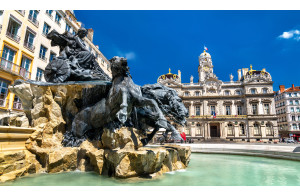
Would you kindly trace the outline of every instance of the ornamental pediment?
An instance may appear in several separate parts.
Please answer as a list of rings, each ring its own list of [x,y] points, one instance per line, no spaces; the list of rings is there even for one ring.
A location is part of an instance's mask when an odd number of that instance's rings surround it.
[[[217,105],[217,101],[214,101],[210,100],[212,101],[208,101],[208,105]]]
[[[234,101],[234,104],[237,105],[243,105],[244,103],[245,102],[241,100],[238,100]]]
[[[223,104],[226,105],[232,105],[232,101],[224,101]]]
[[[261,102],[266,103],[271,103],[273,101],[270,99],[265,98],[261,100]]]
[[[194,105],[202,105],[202,102],[198,101],[197,101],[192,104]]]
[[[259,103],[259,100],[257,99],[251,99],[250,98],[249,103]]]

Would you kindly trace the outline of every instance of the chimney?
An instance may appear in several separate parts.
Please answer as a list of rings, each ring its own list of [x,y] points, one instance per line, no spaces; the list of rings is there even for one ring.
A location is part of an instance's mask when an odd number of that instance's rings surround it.
[[[295,90],[295,87],[293,83],[292,86],[292,90]]]
[[[88,29],[87,39],[88,38],[92,43],[93,41],[93,36],[94,32],[92,28]]]
[[[279,85],[279,88],[281,93],[285,90],[285,86],[283,85]]]
[[[238,81],[242,80],[241,79],[241,69],[238,69]]]

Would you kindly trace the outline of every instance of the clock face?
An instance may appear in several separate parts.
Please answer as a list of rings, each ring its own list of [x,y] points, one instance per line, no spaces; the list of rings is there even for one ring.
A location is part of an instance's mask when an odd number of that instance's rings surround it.
[[[209,67],[208,66],[204,66],[203,69],[204,71],[208,72],[209,71]]]

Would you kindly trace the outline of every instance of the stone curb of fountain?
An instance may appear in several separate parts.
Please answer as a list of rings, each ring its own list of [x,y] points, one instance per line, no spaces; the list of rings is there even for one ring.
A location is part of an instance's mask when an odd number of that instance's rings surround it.
[[[266,157],[300,161],[300,147],[294,146],[285,146],[263,145],[249,145],[241,144],[243,145],[233,144],[235,145],[229,144],[179,144],[177,145],[186,146],[190,146],[193,153],[219,154],[243,155],[252,156]]]

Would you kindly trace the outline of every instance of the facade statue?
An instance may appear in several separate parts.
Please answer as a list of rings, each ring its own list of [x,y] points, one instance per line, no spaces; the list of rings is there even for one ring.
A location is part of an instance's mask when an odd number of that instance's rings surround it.
[[[87,30],[84,28],[80,28],[75,36],[66,31],[66,32],[60,35],[57,31],[53,30],[46,37],[51,40],[51,46],[59,46],[60,50],[59,56],[54,58],[45,68],[45,79],[47,82],[60,83],[67,81],[81,81],[100,80],[111,81],[110,77],[101,69],[94,56],[89,50],[82,39],[87,35]]]

